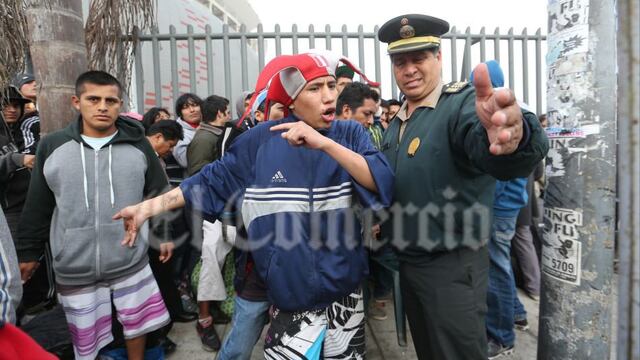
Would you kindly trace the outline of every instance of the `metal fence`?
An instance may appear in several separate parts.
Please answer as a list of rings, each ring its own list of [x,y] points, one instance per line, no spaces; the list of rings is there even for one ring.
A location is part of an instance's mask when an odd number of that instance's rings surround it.
[[[225,96],[232,101],[244,90],[252,90],[258,74],[268,60],[280,54],[296,54],[312,49],[330,50],[340,52],[356,63],[370,77],[381,83],[383,98],[398,98],[399,91],[395,84],[390,62],[386,53],[386,45],[377,40],[377,26],[370,32],[365,32],[361,24],[356,31],[349,31],[345,24],[338,32],[327,25],[323,31],[316,31],[312,25],[305,31],[300,31],[295,24],[290,31],[283,31],[277,24],[273,31],[265,31],[261,25],[254,31],[248,32],[243,25],[237,33],[224,24],[221,32],[213,32],[208,24],[203,33],[194,33],[192,26],[187,26],[185,33],[178,33],[175,26],[170,26],[169,33],[161,34],[156,30],[148,34],[138,34],[139,41],[135,61],[135,106],[140,113],[153,106],[171,107],[180,93],[191,92],[204,96],[214,94]],[[505,85],[514,90],[517,97],[539,113],[543,111],[545,103],[546,79],[543,56],[546,52],[546,37],[539,28],[534,34],[529,34],[525,28],[519,35],[511,28],[505,33],[496,28],[492,33],[487,33],[483,27],[479,33],[472,33],[468,27],[463,33],[454,27],[443,38],[441,48],[443,52],[443,81],[466,80],[475,64],[492,59],[499,60],[505,73]]]

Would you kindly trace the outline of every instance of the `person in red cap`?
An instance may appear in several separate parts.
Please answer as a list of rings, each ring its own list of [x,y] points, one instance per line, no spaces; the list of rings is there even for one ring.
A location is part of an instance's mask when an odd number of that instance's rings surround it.
[[[270,328],[265,339],[265,357],[318,359],[320,355],[333,358],[360,358],[365,354],[363,300],[359,286],[368,271],[366,251],[363,245],[360,219],[353,210],[353,206],[360,206],[360,212],[380,210],[390,204],[394,179],[392,170],[380,152],[374,147],[366,130],[355,121],[335,121],[337,92],[334,72],[338,61],[350,64],[347,60],[324,54],[303,54],[276,58],[264,69],[273,74],[267,82],[266,110],[273,101],[285,105],[286,117],[282,120],[264,122],[239,136],[222,159],[206,166],[195,176],[184,181],[181,186],[166,194],[123,209],[113,217],[123,218],[127,232],[123,243],[133,245],[138,229],[150,216],[186,205],[202,212],[206,218],[215,219],[231,205],[239,208],[248,236],[246,240],[236,239],[236,246],[250,249],[258,275],[266,282],[269,301],[273,304]]]

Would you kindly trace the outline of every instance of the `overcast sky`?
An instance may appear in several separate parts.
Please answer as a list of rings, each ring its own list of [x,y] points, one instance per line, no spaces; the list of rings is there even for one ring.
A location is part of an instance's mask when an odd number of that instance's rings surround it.
[[[496,26],[506,30],[512,26],[517,34],[525,27],[533,34],[538,27],[546,34],[547,10],[547,1],[543,0],[451,0],[447,1],[407,0],[386,1],[374,0],[328,0],[312,1],[290,0],[249,0],[267,30],[272,29],[274,24],[278,23],[286,29],[295,23],[305,26],[312,24],[318,29],[324,29],[325,23],[336,27],[346,24],[355,30],[357,25],[362,24],[365,31],[371,31],[375,25],[381,25],[390,18],[407,13],[418,13],[430,15],[446,19],[451,25],[463,30],[469,25],[474,33],[484,26],[492,32]]]

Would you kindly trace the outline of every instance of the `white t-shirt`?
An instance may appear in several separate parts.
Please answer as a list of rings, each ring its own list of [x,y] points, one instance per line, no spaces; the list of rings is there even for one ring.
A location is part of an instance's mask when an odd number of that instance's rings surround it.
[[[100,149],[115,137],[118,132],[117,130],[113,134],[106,137],[101,137],[99,138],[82,135],[81,136],[84,141],[95,150],[99,150]]]

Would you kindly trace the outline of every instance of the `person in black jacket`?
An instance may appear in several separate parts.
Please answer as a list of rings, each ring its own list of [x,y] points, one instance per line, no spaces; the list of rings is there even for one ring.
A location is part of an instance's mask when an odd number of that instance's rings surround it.
[[[25,106],[33,102],[23,96],[15,86],[9,86],[0,93],[1,122],[0,127],[0,155],[3,155],[3,169],[0,182],[0,200],[12,237],[17,238],[18,225],[26,199],[31,175],[31,170],[35,163],[35,153],[39,137],[39,117],[35,116],[36,122],[32,121],[35,117],[25,118]],[[22,305],[26,310],[38,308],[42,305],[47,306],[55,301],[55,291],[53,283],[53,272],[50,265],[51,261],[50,251],[47,249],[44,253],[40,266],[29,283],[25,284]]]

